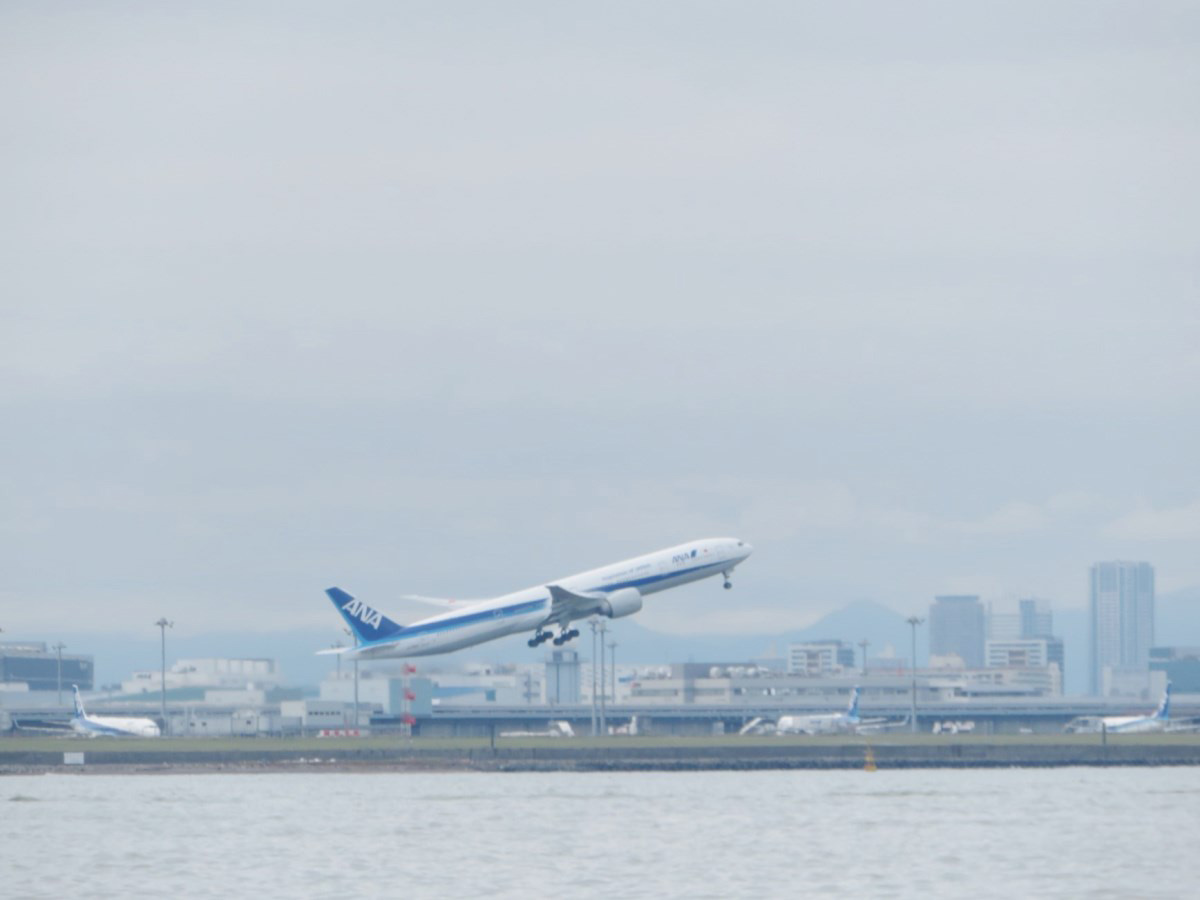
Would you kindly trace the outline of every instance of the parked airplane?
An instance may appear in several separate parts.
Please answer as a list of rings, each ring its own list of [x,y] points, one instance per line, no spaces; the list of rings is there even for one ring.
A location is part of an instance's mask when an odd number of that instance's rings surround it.
[[[500,732],[499,736],[503,738],[524,737],[551,737],[555,738],[566,737],[575,737],[575,731],[567,720],[552,720],[547,729],[538,731],[527,730],[523,731],[510,731]]]
[[[476,601],[459,601],[411,596],[406,598],[453,608],[452,610],[403,626],[337,587],[328,588],[326,592],[356,638],[357,647],[318,651],[366,660],[441,654],[488,641],[507,635],[532,630],[529,646],[534,648],[549,639],[558,647],[581,634],[570,623],[596,615],[616,618],[630,615],[642,609],[643,596],[719,574],[724,575],[724,586],[729,589],[732,570],[752,553],[752,546],[734,538],[716,538],[684,544],[491,599]]]
[[[1110,733],[1131,733],[1161,731],[1168,729],[1170,721],[1170,703],[1171,683],[1167,682],[1161,701],[1153,714],[1145,716],[1107,716],[1100,719],[1105,730]]]
[[[779,717],[775,726],[776,734],[818,734],[841,733],[877,728],[886,724],[885,718],[865,719],[860,718],[858,706],[861,688],[854,686],[847,709],[843,712],[834,713],[799,715],[787,715]]]
[[[78,733],[92,737],[103,735],[118,735],[148,737],[160,737],[160,729],[158,724],[149,718],[131,717],[95,716],[86,714],[78,687],[73,684],[74,698],[74,715],[71,721],[72,728]]]

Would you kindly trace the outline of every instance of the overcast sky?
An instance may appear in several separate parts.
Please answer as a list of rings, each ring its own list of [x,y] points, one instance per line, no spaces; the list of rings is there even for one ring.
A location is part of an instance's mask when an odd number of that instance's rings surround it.
[[[859,597],[922,612],[936,592],[972,592],[1001,603],[1033,593],[1063,608],[1084,605],[1088,564],[1103,558],[1149,559],[1164,590],[1200,584],[1200,9],[1194,3],[400,3],[300,4],[5,3],[0,9],[0,572],[0,624],[7,636],[53,638],[55,628],[139,631],[164,614],[186,631],[336,624],[321,589],[336,583],[387,611],[399,592],[472,597],[504,592],[699,536],[738,535],[758,548],[726,593],[715,580],[653,598],[641,622],[672,632],[784,630]]]

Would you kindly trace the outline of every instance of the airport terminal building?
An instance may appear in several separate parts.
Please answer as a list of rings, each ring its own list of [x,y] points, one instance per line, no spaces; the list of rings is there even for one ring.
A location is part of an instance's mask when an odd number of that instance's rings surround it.
[[[6,685],[6,690],[22,689],[31,692],[56,692],[63,688],[70,690],[71,684],[77,684],[84,691],[92,691],[94,679],[94,657],[87,655],[62,653],[59,647],[49,648],[45,642],[0,642],[0,683]]]

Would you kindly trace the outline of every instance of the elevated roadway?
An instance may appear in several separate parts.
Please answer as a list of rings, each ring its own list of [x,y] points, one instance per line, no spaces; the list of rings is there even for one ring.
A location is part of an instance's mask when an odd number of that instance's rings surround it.
[[[1147,713],[1153,709],[1153,703],[1057,697],[1045,698],[968,699],[958,702],[924,703],[917,706],[918,731],[929,732],[936,723],[972,722],[976,732],[984,734],[1060,734],[1068,722],[1078,717]],[[606,717],[609,726],[627,726],[636,716],[638,733],[663,734],[692,734],[735,733],[745,724],[758,716],[772,721],[784,714],[840,712],[845,706],[797,706],[793,704],[753,703],[749,704],[693,704],[671,705],[623,704],[607,706]],[[570,706],[435,706],[432,716],[419,718],[417,726],[420,733],[430,736],[485,736],[493,730],[544,730],[552,720],[567,720],[577,732],[590,730],[592,707],[583,704]],[[863,704],[860,709],[862,718],[878,718],[907,723],[911,708],[907,703]],[[1172,716],[1181,719],[1200,716],[1200,696],[1173,697]]]

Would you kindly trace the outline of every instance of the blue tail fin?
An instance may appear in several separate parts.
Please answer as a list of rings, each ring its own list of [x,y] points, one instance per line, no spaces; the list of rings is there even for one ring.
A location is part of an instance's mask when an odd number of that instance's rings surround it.
[[[853,689],[850,703],[847,712],[847,716],[851,719],[855,719],[859,717],[858,703],[859,703],[860,688],[856,685]]]
[[[1164,720],[1168,720],[1170,716],[1170,703],[1171,683],[1167,682],[1164,694],[1158,708],[1155,713],[1154,718]]]
[[[354,634],[358,643],[374,642],[388,638],[400,632],[403,626],[391,620],[378,611],[368,606],[337,587],[331,587],[325,591]]]
[[[79,690],[77,685],[72,685],[74,694],[74,713],[76,717],[81,719],[86,718],[86,713],[81,698]]]

